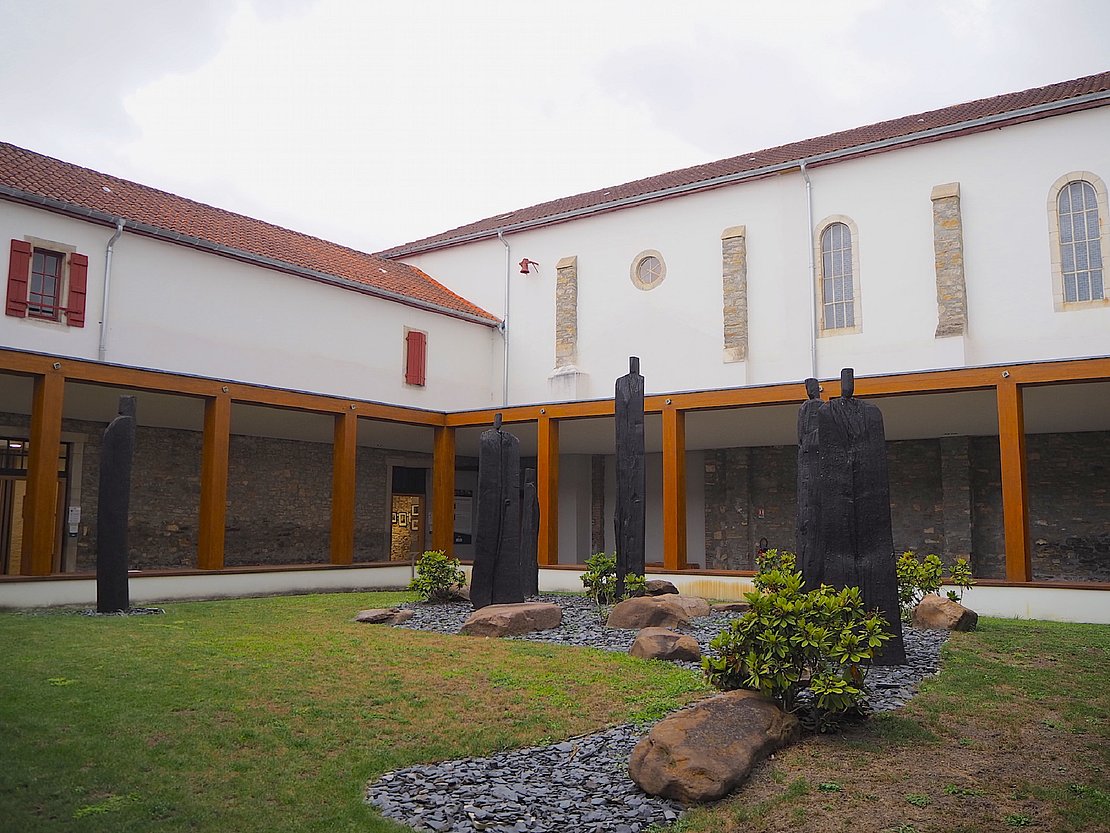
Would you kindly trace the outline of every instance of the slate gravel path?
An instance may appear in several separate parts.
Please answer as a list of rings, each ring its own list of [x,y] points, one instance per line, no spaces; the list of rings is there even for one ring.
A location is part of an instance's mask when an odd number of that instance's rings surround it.
[[[386,816],[421,831],[440,833],[562,833],[573,829],[604,833],[640,833],[654,824],[665,825],[678,819],[683,805],[643,794],[630,778],[626,767],[631,750],[648,729],[626,725],[544,747],[516,750],[488,757],[412,767],[383,775],[368,787],[367,800]],[[939,671],[939,652],[948,632],[905,628],[903,635],[909,662],[906,666],[872,669],[868,676],[870,705],[875,712],[898,708],[912,697],[918,681]],[[591,601],[582,595],[541,595],[538,600],[561,605],[564,622],[559,628],[518,637],[522,639],[627,652],[637,631],[604,628]],[[444,605],[406,604],[415,615],[400,627],[455,635],[472,610],[468,603]],[[706,651],[709,643],[737,614],[716,614],[696,620],[690,632]]]

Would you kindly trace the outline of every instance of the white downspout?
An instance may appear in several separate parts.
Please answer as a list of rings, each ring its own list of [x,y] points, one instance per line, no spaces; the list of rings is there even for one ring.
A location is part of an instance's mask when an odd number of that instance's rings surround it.
[[[503,335],[504,345],[503,378],[503,406],[507,407],[509,403],[508,391],[509,379],[509,315],[510,293],[511,251],[510,245],[505,239],[501,229],[497,229],[497,236],[505,248],[505,274],[504,313],[500,329]]]
[[[816,280],[815,250],[813,236],[813,220],[812,185],[804,159],[800,163],[800,170],[805,183],[807,246],[809,265],[809,286],[808,293],[811,297],[810,310],[810,345],[811,367],[810,376],[818,379],[817,346],[817,304],[819,299]]]
[[[111,276],[111,269],[114,246],[122,234],[125,223],[124,218],[117,218],[116,225],[116,230],[106,246],[105,267],[102,296],[102,307],[98,351],[98,360],[104,363],[106,354],[109,311],[109,299]]]

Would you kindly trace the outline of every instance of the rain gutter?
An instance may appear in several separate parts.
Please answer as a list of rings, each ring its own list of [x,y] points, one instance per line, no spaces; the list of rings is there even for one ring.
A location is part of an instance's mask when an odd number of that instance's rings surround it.
[[[424,310],[493,328],[500,327],[500,322],[486,317],[453,309],[388,290],[293,264],[132,220],[127,220],[126,225],[128,231],[302,277]],[[113,226],[120,219],[112,214],[27,192],[0,184],[0,196],[78,218]]]

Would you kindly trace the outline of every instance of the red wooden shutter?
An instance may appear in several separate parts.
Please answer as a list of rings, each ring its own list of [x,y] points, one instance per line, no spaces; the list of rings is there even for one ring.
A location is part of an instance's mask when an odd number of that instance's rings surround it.
[[[70,255],[69,289],[66,310],[66,321],[69,326],[78,327],[84,327],[85,318],[88,257],[82,254],[74,253]]]
[[[12,239],[11,246],[7,291],[6,314],[11,316],[26,317],[28,293],[28,285],[32,247],[24,241]]]
[[[406,354],[406,366],[405,383],[424,387],[426,378],[426,333],[410,329],[406,336],[407,347]]]

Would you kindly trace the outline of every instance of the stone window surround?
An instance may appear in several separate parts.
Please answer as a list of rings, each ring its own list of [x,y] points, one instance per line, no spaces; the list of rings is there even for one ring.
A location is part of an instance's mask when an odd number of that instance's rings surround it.
[[[1106,267],[1110,262],[1110,213],[1106,186],[1102,179],[1092,172],[1083,170],[1069,172],[1058,178],[1050,187],[1047,202],[1053,306],[1055,312],[1073,311],[1081,309],[1110,307],[1110,295],[1106,291]],[[1099,215],[1101,250],[1104,268],[1104,298],[1086,301],[1065,302],[1064,296],[1060,241],[1058,201],[1061,190],[1068,184],[1078,180],[1086,181],[1094,187]]]
[[[61,284],[58,288],[58,312],[56,318],[41,317],[28,314],[23,320],[31,324],[52,328],[68,326],[67,300],[69,295],[70,281],[70,267],[71,255],[77,253],[77,247],[73,245],[26,235],[22,239],[32,247],[32,253],[36,248],[62,254],[62,275]]]
[[[813,242],[815,262],[815,284],[814,288],[818,314],[818,337],[826,337],[862,333],[862,314],[860,276],[859,237],[858,228],[854,221],[846,215],[835,214],[826,216],[815,226]],[[848,227],[852,238],[852,253],[854,325],[849,327],[835,328],[827,328],[824,320],[823,273],[823,259],[821,241],[824,231],[830,226],[837,223],[842,223]]]
[[[647,249],[640,252],[633,258],[630,269],[630,279],[634,286],[642,291],[649,291],[660,286],[666,278],[667,272],[666,262],[659,251],[652,249]],[[660,278],[650,284],[642,280],[639,275],[639,268],[642,262],[651,256],[658,260],[661,269]]]

